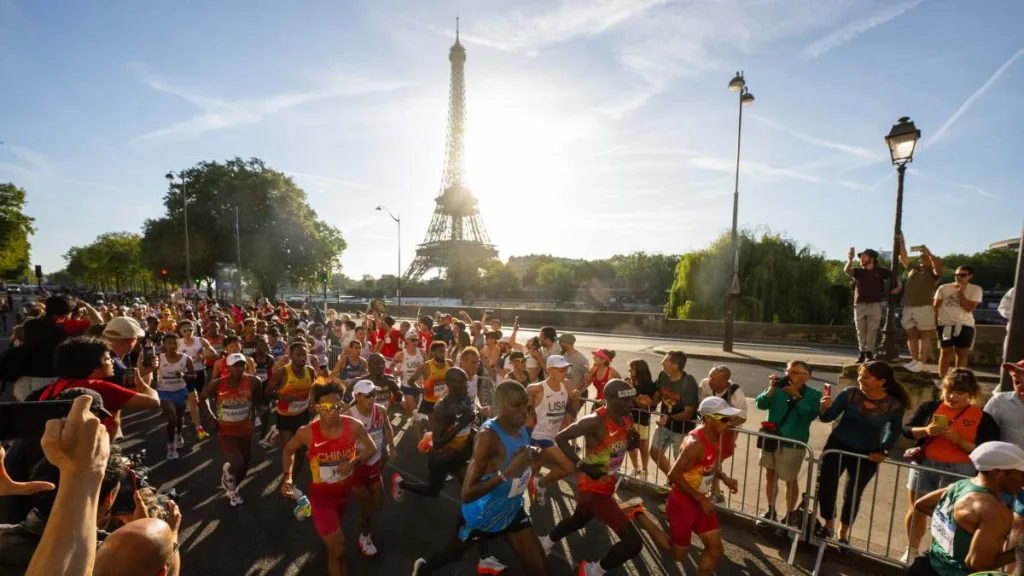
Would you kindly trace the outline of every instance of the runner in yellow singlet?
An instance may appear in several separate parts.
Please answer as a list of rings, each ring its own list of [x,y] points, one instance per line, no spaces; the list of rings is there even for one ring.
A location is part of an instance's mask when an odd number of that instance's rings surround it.
[[[297,340],[289,344],[289,355],[290,363],[275,371],[267,387],[269,394],[277,394],[277,407],[276,425],[282,446],[287,445],[298,429],[308,423],[310,418],[310,394],[314,379],[313,370],[306,365],[308,353],[308,345],[305,341]]]
[[[430,347],[431,358],[420,367],[420,375],[423,381],[423,393],[418,410],[418,414],[414,421],[418,437],[423,437],[423,422],[429,421],[428,429],[433,429],[433,414],[436,403],[447,394],[445,379],[446,372],[452,367],[451,361],[446,359],[447,347],[445,341],[433,341]]]

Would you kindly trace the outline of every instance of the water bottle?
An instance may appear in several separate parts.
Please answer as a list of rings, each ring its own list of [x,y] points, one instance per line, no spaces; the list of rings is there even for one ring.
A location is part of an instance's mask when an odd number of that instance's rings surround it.
[[[296,506],[293,511],[294,514],[297,520],[301,521],[310,516],[311,512],[310,503],[307,496],[304,495],[301,490],[296,487],[293,487],[293,497],[296,501]]]

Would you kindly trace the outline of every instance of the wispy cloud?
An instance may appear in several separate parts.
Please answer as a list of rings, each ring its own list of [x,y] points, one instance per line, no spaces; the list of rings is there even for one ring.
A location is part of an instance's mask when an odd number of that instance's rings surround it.
[[[285,170],[281,171],[294,178],[311,182],[318,184],[327,186],[368,191],[374,190],[373,186],[352,181],[325,176]]]
[[[925,144],[929,146],[939,141],[946,133],[951,126],[971,107],[975,101],[987,92],[995,83],[1024,53],[1024,47],[1016,52],[1007,60],[987,79],[985,83],[966,99],[955,112],[935,133]]]
[[[876,27],[895,19],[922,4],[924,0],[909,0],[911,1],[892,4],[862,19],[850,23],[811,43],[802,50],[802,55],[808,60],[817,58],[830,51],[852,40]]]
[[[796,130],[757,114],[748,114],[747,116],[753,120],[764,124],[789,135],[801,141],[823,149],[839,151],[854,156],[867,159],[876,160],[883,158],[880,154],[868,148],[831,141],[816,137]]]
[[[812,183],[824,183],[824,179],[818,176],[797,171],[790,169],[777,167],[757,162],[743,161],[740,166],[741,172],[750,175],[773,178],[783,178],[799,180]],[[735,159],[707,156],[700,156],[689,160],[690,165],[700,169],[717,172],[734,172],[736,168],[736,163]]]
[[[140,71],[143,82],[154,90],[179,97],[191,103],[202,111],[199,115],[135,137],[134,142],[169,136],[192,138],[207,132],[260,122],[268,116],[308,103],[340,97],[391,91],[409,86],[408,82],[379,80],[346,74],[328,76],[324,80],[324,86],[303,91],[289,92],[258,98],[227,100],[206,95],[197,90],[176,85],[159,76]]]

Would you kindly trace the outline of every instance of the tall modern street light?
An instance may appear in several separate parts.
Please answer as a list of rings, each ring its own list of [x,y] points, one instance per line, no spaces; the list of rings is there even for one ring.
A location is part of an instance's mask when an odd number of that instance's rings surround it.
[[[181,180],[181,188],[183,199],[184,240],[185,244],[186,268],[186,284],[191,287],[192,285],[192,279],[190,265],[190,256],[187,211],[187,193],[186,182],[183,176],[171,171],[164,176],[172,185],[176,177]]]
[[[739,193],[738,189],[742,130],[742,113],[743,107],[754,103],[754,97],[746,86],[742,72],[737,72],[736,76],[728,83],[729,90],[738,93],[738,99],[739,111],[735,177],[730,248],[732,264],[732,270],[729,289],[727,294],[725,306],[725,320],[723,344],[723,351],[728,352],[733,351],[734,330],[735,302],[740,292],[738,273],[738,207]]]
[[[900,272],[900,255],[904,177],[907,164],[911,163],[917,142],[922,134],[908,117],[901,117],[897,124],[893,125],[885,139],[889,148],[892,162],[897,168],[897,192],[890,284],[890,289],[888,295],[886,316],[879,359],[889,362],[897,361],[900,355],[897,340],[895,322],[895,309],[897,305],[897,296],[892,289],[897,286]]]
[[[386,208],[382,206],[377,206],[376,210],[385,212],[397,223],[398,261],[397,290],[397,296],[398,306],[401,307],[401,280],[402,276],[401,257],[401,222],[400,215],[397,216],[393,214]]]

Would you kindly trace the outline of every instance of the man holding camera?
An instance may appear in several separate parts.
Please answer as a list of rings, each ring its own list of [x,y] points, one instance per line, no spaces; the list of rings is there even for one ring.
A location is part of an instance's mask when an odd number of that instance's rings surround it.
[[[790,361],[783,376],[770,375],[770,386],[755,399],[756,408],[768,411],[767,421],[761,423],[760,432],[805,443],[809,441],[810,425],[817,416],[822,393],[806,385],[811,377],[811,370],[807,363],[800,361]],[[769,508],[763,519],[771,521],[779,520],[785,523],[795,520],[800,492],[798,481],[806,450],[803,446],[782,442],[772,438],[759,438],[758,444],[761,448],[760,465],[766,469],[765,481]],[[786,515],[779,519],[776,513],[779,480],[786,484]]]
[[[904,366],[910,371],[917,372],[924,369],[929,360],[936,328],[936,317],[932,298],[943,271],[943,265],[940,259],[932,254],[926,246],[915,246],[910,249],[921,254],[920,263],[912,263],[907,253],[905,241],[900,235],[900,260],[908,271],[903,298],[903,305],[901,322],[908,335],[908,346],[913,360]]]

